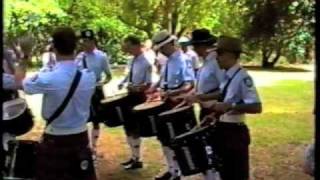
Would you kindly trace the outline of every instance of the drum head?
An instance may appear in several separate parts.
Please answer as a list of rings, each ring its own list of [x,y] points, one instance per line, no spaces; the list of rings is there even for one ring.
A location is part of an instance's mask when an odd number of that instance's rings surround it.
[[[160,101],[156,101],[152,102],[146,102],[138,105],[133,108],[133,110],[138,111],[150,109],[157,107],[158,107],[164,104],[164,102]]]
[[[123,93],[125,94],[120,94],[113,96],[105,97],[105,99],[101,100],[101,103],[104,104],[116,101],[124,98],[127,97],[127,93]]]
[[[178,113],[176,112],[180,112],[188,109],[192,107],[193,106],[185,106],[178,108],[169,110],[164,112],[160,114],[159,115],[159,116],[163,116]]]
[[[3,120],[11,120],[16,118],[22,114],[24,113],[27,108],[27,105],[25,100],[21,98],[18,98],[16,99],[4,102],[3,105]]]

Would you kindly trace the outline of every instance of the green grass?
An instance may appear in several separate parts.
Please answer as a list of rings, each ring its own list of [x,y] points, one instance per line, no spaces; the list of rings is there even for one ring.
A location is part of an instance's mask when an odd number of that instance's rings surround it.
[[[263,113],[259,115],[249,115],[247,121],[251,131],[253,140],[252,141],[253,146],[273,147],[280,144],[295,144],[308,143],[313,135],[313,113],[312,115],[314,101],[313,92],[313,85],[311,82],[297,81],[282,81],[272,86],[259,88],[259,92],[263,105]]]
[[[310,180],[308,176],[304,175],[301,169],[302,157],[303,151],[306,144],[312,141],[314,129],[313,111],[314,99],[314,91],[313,82],[285,80],[266,87],[259,87],[258,91],[260,95],[263,106],[263,113],[255,115],[248,115],[246,121],[250,129],[251,135],[251,169],[252,174],[256,179],[297,180],[303,179]],[[122,126],[117,128],[104,128],[105,139],[101,137],[101,148],[105,149],[104,153],[109,156],[102,161],[102,169],[98,170],[101,178],[100,179],[116,180],[123,179],[138,180],[151,179],[160,171],[165,169],[164,160],[159,143],[155,138],[143,139],[143,158],[146,166],[143,170],[136,172],[128,172],[121,169],[120,162],[128,158],[128,150]],[[197,180],[202,178],[194,176],[185,179],[188,180]],[[121,74],[120,70],[115,74]]]

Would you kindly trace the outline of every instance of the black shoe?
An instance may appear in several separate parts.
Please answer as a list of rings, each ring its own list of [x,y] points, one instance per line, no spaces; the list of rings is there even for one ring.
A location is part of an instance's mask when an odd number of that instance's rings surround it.
[[[174,177],[170,172],[165,172],[163,175],[155,177],[155,180],[179,180],[182,178],[179,176]]]
[[[125,170],[132,170],[136,169],[143,168],[143,163],[140,161],[133,161],[132,163],[124,167]]]
[[[121,165],[126,166],[127,166],[133,163],[134,161],[135,160],[131,159],[125,162],[121,163]]]

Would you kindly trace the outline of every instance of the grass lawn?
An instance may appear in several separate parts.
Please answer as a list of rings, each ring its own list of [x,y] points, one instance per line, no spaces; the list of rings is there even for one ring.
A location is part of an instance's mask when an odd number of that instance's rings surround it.
[[[271,86],[257,88],[263,103],[263,113],[259,115],[249,115],[247,119],[247,124],[249,125],[252,137],[251,142],[251,169],[252,179],[277,180],[307,180],[311,178],[303,174],[301,168],[303,157],[303,151],[307,143],[312,142],[313,132],[313,98],[313,82],[305,81],[281,81]],[[121,127],[119,128],[104,128],[99,144],[99,151],[103,156],[98,163],[98,173],[101,180],[137,180],[152,179],[160,170],[165,170],[164,159],[161,152],[159,144],[155,138],[151,138],[143,140],[143,156],[145,168],[139,171],[131,172],[124,171],[119,164],[128,158],[128,151],[123,131]],[[38,139],[42,128],[39,124],[33,131],[21,138]],[[183,179],[192,180],[201,179],[201,176],[191,176]]]

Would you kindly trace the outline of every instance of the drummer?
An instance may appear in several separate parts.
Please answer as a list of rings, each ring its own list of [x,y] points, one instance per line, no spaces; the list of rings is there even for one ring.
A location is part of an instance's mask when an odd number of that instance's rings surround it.
[[[216,57],[216,53],[214,48],[217,38],[211,34],[210,34],[209,30],[205,29],[197,29],[192,32],[192,38],[189,44],[192,44],[196,52],[203,60],[202,66],[197,74],[197,84],[195,88],[195,94],[188,96],[188,100],[191,102],[196,101],[204,101],[208,100],[213,93],[219,91],[219,86],[223,79],[224,75],[217,62]],[[202,120],[204,116],[208,115],[210,112],[210,110],[204,107],[202,103],[200,103],[201,107],[200,116],[200,120]]]
[[[166,99],[165,103],[171,108],[175,106],[180,103],[173,97],[186,93],[192,89],[194,82],[194,73],[192,67],[188,67],[186,62],[188,57],[178,48],[176,44],[177,38],[165,30],[156,34],[152,39],[155,46],[154,48],[164,55],[169,59],[166,62],[165,66],[162,67],[161,72],[160,82],[153,87],[148,91],[153,91],[159,85],[162,91],[162,96]],[[174,156],[175,156],[173,150],[166,146],[162,146],[163,151],[165,156],[167,160],[168,171],[154,179],[159,180],[167,180],[171,179],[178,180],[180,179],[180,170]]]
[[[239,39],[231,37],[223,36],[219,38],[217,46],[217,59],[220,67],[225,70],[226,79],[221,83],[220,92],[211,98],[220,100],[211,107],[213,111],[221,113],[218,123],[216,125],[216,131],[213,142],[217,150],[218,155],[222,160],[223,167],[219,172],[222,178],[223,179],[228,180],[249,179],[249,151],[250,137],[248,128],[245,122],[245,114],[254,114],[262,112],[262,107],[260,99],[255,86],[251,77],[247,72],[247,71],[240,66],[239,61],[240,55],[242,51],[241,42]]]
[[[88,29],[81,32],[82,44],[83,51],[78,54],[76,58],[76,62],[80,68],[86,68],[94,72],[96,76],[97,82],[96,89],[94,94],[92,98],[92,103],[90,117],[89,121],[92,121],[93,125],[93,129],[91,132],[91,146],[95,154],[96,151],[96,146],[99,136],[100,132],[100,128],[99,124],[102,120],[96,112],[101,100],[104,99],[103,89],[103,85],[109,82],[112,78],[110,66],[109,62],[110,60],[108,55],[104,52],[98,49],[96,45],[96,41],[95,36],[93,30]],[[105,77],[103,80],[103,73]]]
[[[128,103],[130,108],[129,112],[132,112],[133,107],[146,101],[146,97],[144,91],[149,88],[151,84],[152,66],[148,58],[148,55],[145,51],[141,42],[140,39],[135,36],[129,36],[124,39],[122,46],[122,50],[127,53],[133,56],[133,58],[130,63],[130,69],[129,73],[123,81],[119,85],[119,89],[122,89],[125,84],[128,84]],[[131,152],[131,158],[127,161],[122,163],[122,164],[126,170],[131,170],[141,168],[143,167],[143,163],[140,160],[140,149],[141,139],[139,135],[138,128],[137,120],[135,119],[134,114],[130,113],[127,117],[132,117],[132,119],[125,119],[124,127],[127,138],[127,142],[130,148]]]
[[[17,90],[22,88],[21,82],[25,78],[28,60],[29,62],[31,55],[31,49],[23,46],[30,46],[32,42],[26,42],[26,41],[31,41],[31,39],[27,40],[26,38],[22,41],[17,46],[13,47],[14,50],[5,47],[4,51],[2,67],[3,73],[2,71],[3,93],[3,102],[18,98],[18,92]],[[1,170],[4,170],[4,151],[8,151],[8,146],[7,142],[11,140],[15,139],[15,136],[5,132],[8,131],[1,126],[0,133],[1,131],[1,146],[0,151],[1,149],[0,155],[1,153],[0,162],[1,162],[0,167]]]

